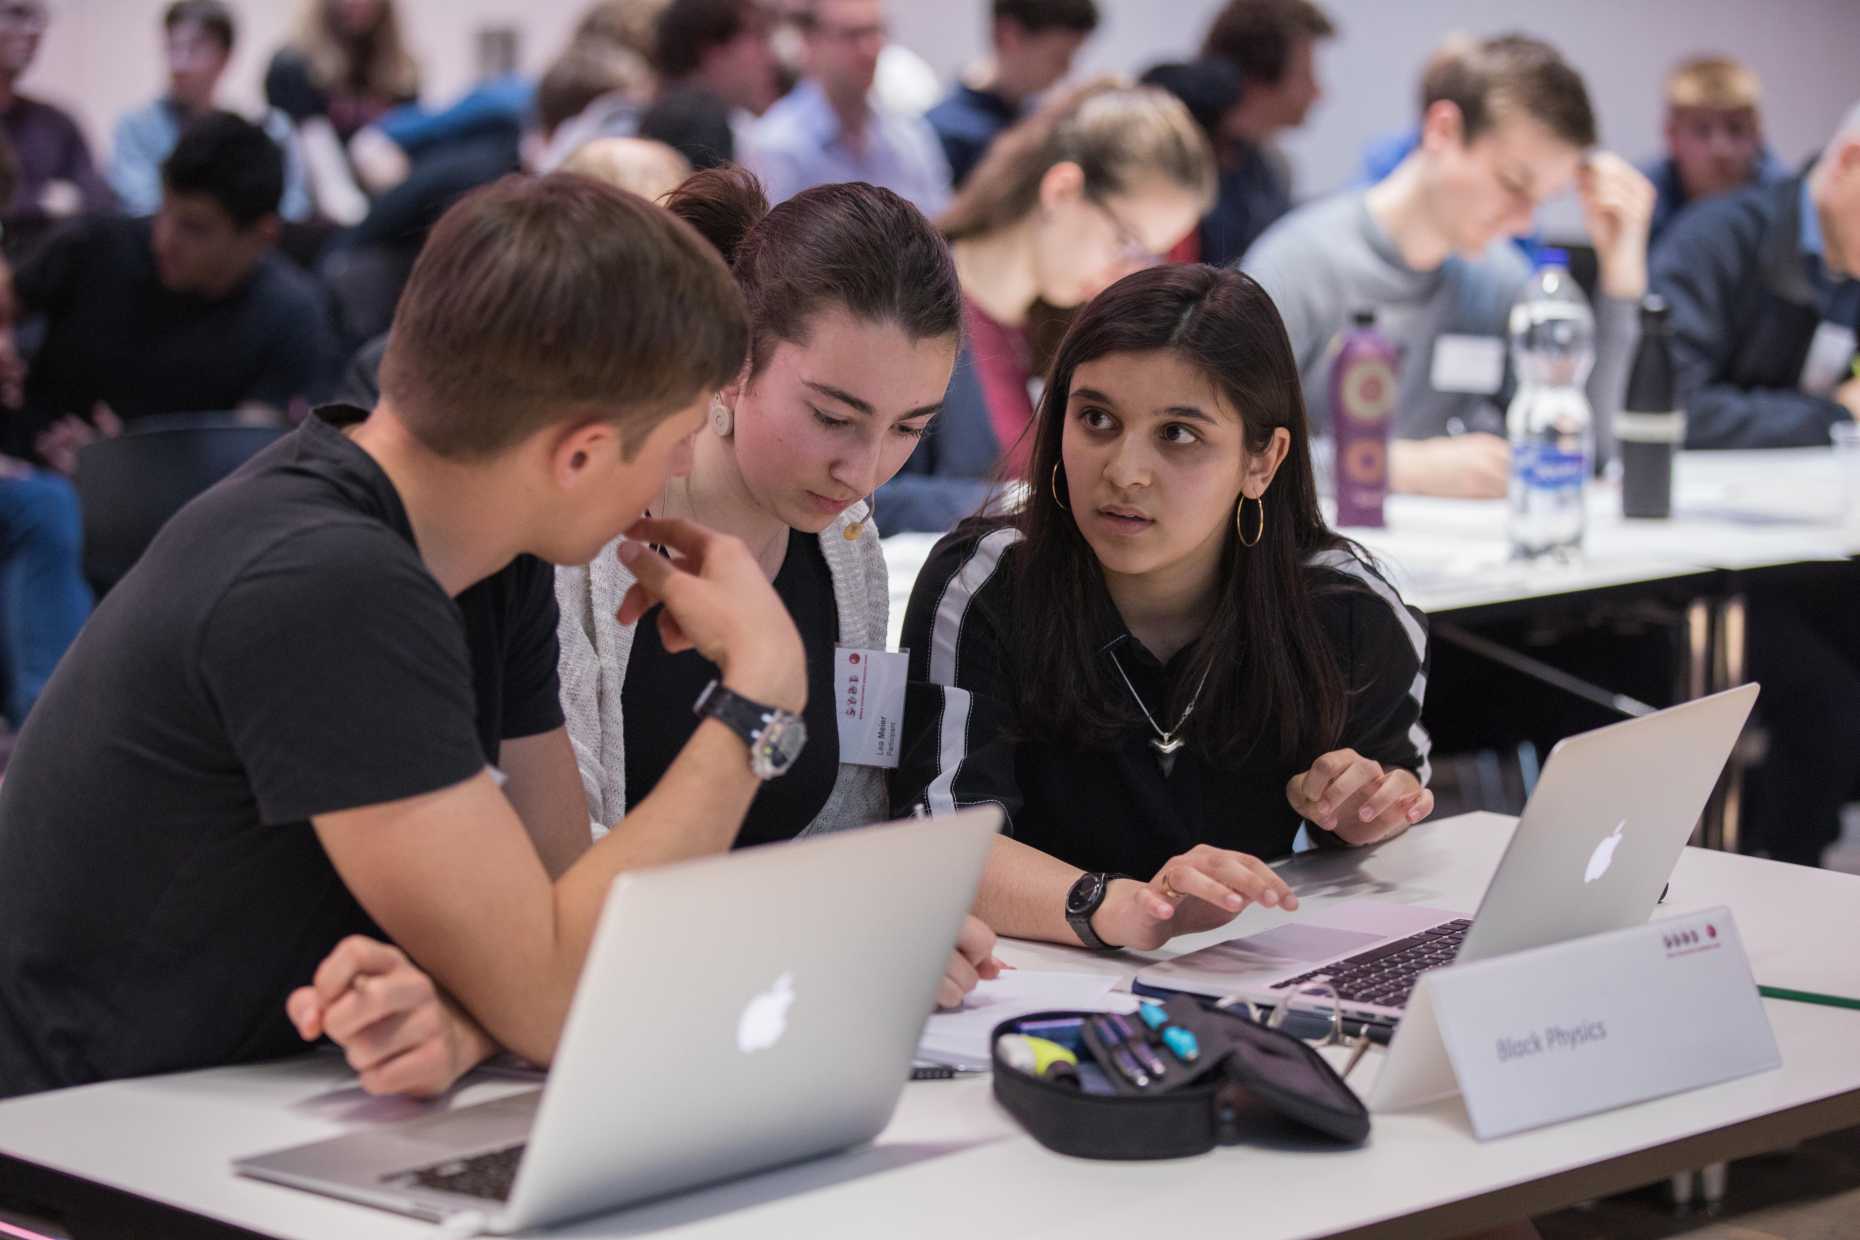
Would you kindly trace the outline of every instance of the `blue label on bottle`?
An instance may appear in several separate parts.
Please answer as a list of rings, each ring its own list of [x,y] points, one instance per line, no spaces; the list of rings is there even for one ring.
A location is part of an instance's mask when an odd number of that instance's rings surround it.
[[[1570,452],[1540,444],[1521,445],[1514,450],[1513,475],[1531,490],[1556,491],[1581,488],[1588,474],[1586,456],[1582,451]]]

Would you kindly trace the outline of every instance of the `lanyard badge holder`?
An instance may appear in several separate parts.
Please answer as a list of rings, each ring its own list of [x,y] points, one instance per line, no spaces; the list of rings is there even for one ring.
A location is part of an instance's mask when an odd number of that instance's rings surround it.
[[[1241,1143],[1287,1121],[1348,1145],[1366,1140],[1371,1120],[1364,1105],[1313,1047],[1283,1031],[1258,1024],[1235,1012],[1208,1008],[1180,994],[1162,1003],[1148,1002],[1134,1015],[1063,1012],[1042,1013],[1005,1022],[994,1030],[994,1089],[997,1099],[1041,1144],[1060,1153],[1092,1159],[1139,1160],[1193,1156],[1219,1145]]]

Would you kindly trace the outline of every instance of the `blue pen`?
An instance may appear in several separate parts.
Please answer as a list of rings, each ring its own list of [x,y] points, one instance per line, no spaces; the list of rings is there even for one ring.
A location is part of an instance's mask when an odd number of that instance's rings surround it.
[[[1160,1031],[1169,1021],[1167,1014],[1161,1005],[1145,1001],[1139,1005],[1139,1016],[1152,1031]]]
[[[1111,1057],[1116,1068],[1139,1088],[1146,1088],[1151,1082],[1151,1078],[1137,1062],[1128,1049],[1122,1046],[1116,1046],[1111,1049]]]

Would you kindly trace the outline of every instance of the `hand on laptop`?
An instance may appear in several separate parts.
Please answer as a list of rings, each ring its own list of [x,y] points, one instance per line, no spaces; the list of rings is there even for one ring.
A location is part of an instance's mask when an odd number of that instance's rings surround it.
[[[349,936],[319,966],[312,985],[298,988],[286,1000],[287,1015],[306,1042],[324,1035],[346,1050],[348,1063],[357,1071],[367,1093],[430,1096],[445,1092],[461,1075],[499,1050],[495,1043],[430,981],[398,948],[361,936]]]
[[[1006,966],[993,955],[997,937],[988,924],[969,914],[960,932],[956,948],[952,953],[944,977],[938,986],[936,1002],[939,1008],[954,1008],[960,1006],[965,996],[982,980],[994,980]]]
[[[1287,785],[1288,802],[1308,823],[1332,833],[1352,845],[1364,845],[1388,839],[1428,816],[1434,809],[1434,797],[1408,769],[1384,767],[1348,748],[1327,753],[1315,761],[1309,770],[1292,778]]]
[[[1147,884],[1130,879],[1115,879],[1092,923],[1097,933],[1107,943],[1140,950],[1156,949],[1177,935],[1205,931],[1227,924],[1251,903],[1294,910],[1299,903],[1287,884],[1268,865],[1251,855],[1200,844],[1166,863]]]
[[[686,521],[647,518],[631,526],[618,554],[636,578],[617,611],[622,625],[638,621],[655,606],[664,604],[656,622],[668,653],[693,649],[718,666],[724,686],[757,702],[799,712],[806,706],[806,654],[791,618],[755,558],[740,541]],[[677,555],[671,559],[652,551],[648,544],[663,545]]]

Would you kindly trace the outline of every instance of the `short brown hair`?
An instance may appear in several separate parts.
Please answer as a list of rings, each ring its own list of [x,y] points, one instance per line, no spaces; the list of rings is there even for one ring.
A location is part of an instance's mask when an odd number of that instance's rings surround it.
[[[1671,108],[1702,108],[1727,111],[1759,108],[1761,93],[1760,81],[1756,73],[1736,60],[1722,56],[1701,56],[1688,59],[1675,66],[1666,78],[1664,91],[1666,107]]]
[[[1442,100],[1455,104],[1463,118],[1463,139],[1468,142],[1492,126],[1501,114],[1516,111],[1527,115],[1573,146],[1586,149],[1597,142],[1596,119],[1582,78],[1548,43],[1519,33],[1476,41],[1430,61],[1423,85],[1423,111]]]
[[[446,458],[476,459],[497,454],[552,425],[580,418],[605,418],[617,424],[630,454],[667,415],[736,377],[748,346],[744,302],[727,268],[703,238],[671,214],[630,193],[572,174],[538,178],[512,176],[469,194],[448,210],[431,232],[398,305],[381,369],[382,394],[424,447]]]
[[[553,134],[560,126],[579,115],[596,100],[611,94],[628,93],[643,99],[654,87],[654,73],[644,58],[617,45],[596,41],[572,45],[548,68],[538,83],[536,95],[537,122],[545,134]]]
[[[1297,42],[1333,36],[1337,28],[1327,13],[1311,0],[1230,0],[1213,22],[1204,41],[1203,56],[1226,60],[1241,71],[1245,84],[1255,81],[1276,85],[1285,75]]]

